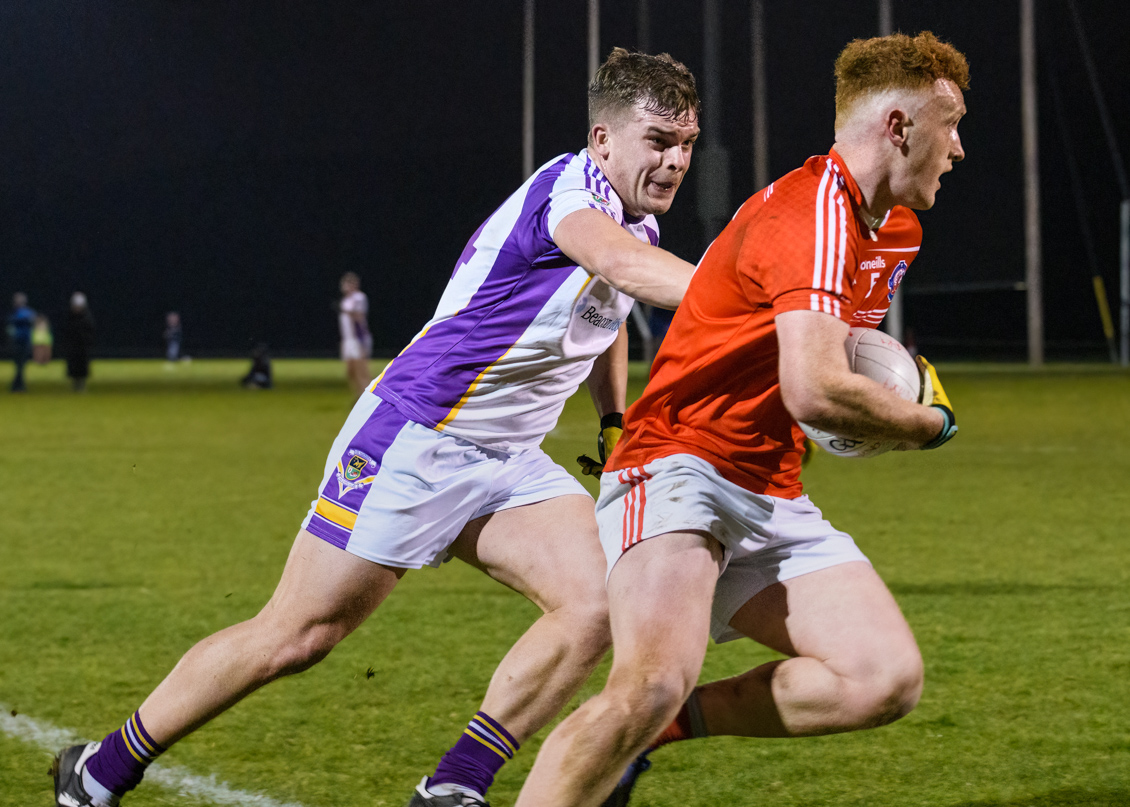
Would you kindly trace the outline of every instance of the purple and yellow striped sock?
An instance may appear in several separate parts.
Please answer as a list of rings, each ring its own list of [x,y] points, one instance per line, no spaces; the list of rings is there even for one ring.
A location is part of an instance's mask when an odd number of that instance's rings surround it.
[[[478,712],[470,722],[459,740],[443,757],[437,767],[435,775],[429,779],[428,785],[453,784],[468,788],[484,796],[502,765],[514,756],[519,747],[518,743],[499,723],[483,712]]]
[[[108,735],[102,742],[100,749],[86,762],[86,771],[95,781],[111,793],[120,796],[136,787],[141,780],[148,765],[166,749],[153,740],[143,726],[139,713],[135,712],[122,728]]]

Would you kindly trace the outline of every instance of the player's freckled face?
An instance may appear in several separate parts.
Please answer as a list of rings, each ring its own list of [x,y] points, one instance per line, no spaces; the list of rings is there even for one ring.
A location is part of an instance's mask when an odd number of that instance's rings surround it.
[[[936,194],[941,185],[940,176],[952,170],[952,164],[965,158],[958,131],[958,124],[966,110],[961,90],[950,80],[939,79],[934,86],[931,96],[918,112],[909,133],[908,144],[910,155],[907,186],[904,192],[908,198],[902,203],[914,209],[928,209],[933,206]]]
[[[633,216],[664,213],[669,209],[679,186],[690,165],[692,148],[699,132],[697,118],[694,114],[677,119],[644,109],[642,104],[607,127],[598,127],[595,139],[595,150],[599,156],[601,168],[623,203],[625,212]]]

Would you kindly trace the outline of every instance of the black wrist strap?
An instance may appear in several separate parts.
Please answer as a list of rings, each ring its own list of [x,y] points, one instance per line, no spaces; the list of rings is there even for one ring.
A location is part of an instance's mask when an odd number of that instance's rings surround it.
[[[600,426],[601,431],[608,428],[616,428],[623,429],[623,413],[617,412],[611,412],[601,417]]]
[[[934,449],[942,445],[952,438],[957,429],[954,414],[950,408],[941,404],[931,404],[931,407],[936,409],[942,413],[944,419],[943,426],[939,433],[932,440],[921,447],[921,450],[929,450]]]

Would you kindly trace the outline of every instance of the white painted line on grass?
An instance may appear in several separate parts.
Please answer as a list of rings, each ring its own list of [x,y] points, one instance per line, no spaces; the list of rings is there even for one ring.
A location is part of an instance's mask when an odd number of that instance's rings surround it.
[[[206,777],[195,774],[184,767],[154,763],[148,769],[145,780],[151,782],[195,800],[218,805],[231,805],[235,807],[305,807],[301,803],[289,802],[283,803],[264,795],[231,788],[225,783],[217,781],[214,774]],[[0,731],[9,736],[38,746],[52,753],[84,740],[72,732],[21,714],[12,715],[12,710],[0,702]]]

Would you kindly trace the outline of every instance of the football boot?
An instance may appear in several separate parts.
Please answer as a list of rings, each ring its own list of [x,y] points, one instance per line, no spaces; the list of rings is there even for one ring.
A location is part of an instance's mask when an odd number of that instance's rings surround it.
[[[481,795],[471,790],[458,788],[449,793],[439,794],[430,792],[427,788],[428,777],[424,776],[406,807],[491,807]]]
[[[55,804],[59,807],[116,807],[119,802],[118,796],[106,801],[100,800],[96,801],[85,789],[82,775],[86,762],[100,747],[101,743],[90,743],[73,745],[60,752],[55,758],[50,772],[54,778],[55,790]]]

